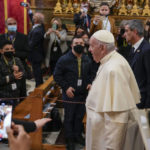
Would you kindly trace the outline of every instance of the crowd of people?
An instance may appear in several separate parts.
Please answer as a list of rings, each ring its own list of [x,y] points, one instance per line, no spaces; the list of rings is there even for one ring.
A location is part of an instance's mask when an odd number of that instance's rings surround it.
[[[89,6],[87,2],[83,2],[79,13],[74,14],[73,20],[76,27],[70,46],[67,41],[67,36],[68,32],[66,27],[60,18],[52,18],[50,27],[46,32],[44,26],[44,14],[37,12],[33,14],[29,6],[27,7],[31,22],[33,24],[28,36],[17,31],[17,21],[13,18],[7,18],[6,23],[7,33],[0,35],[0,51],[1,55],[0,62],[0,98],[6,98],[5,103],[11,104],[14,108],[26,95],[26,78],[32,78],[32,74],[28,70],[27,62],[31,63],[34,79],[35,77],[36,87],[43,83],[42,64],[49,70],[49,76],[53,74],[55,82],[62,88],[62,99],[67,102],[64,105],[64,123],[66,146],[67,150],[75,150],[75,142],[85,146],[87,150],[123,150],[123,143],[129,119],[130,113],[136,110],[150,108],[150,47],[150,22],[148,18],[145,23],[141,20],[123,20],[118,29],[115,25],[115,21],[110,15],[110,9],[108,3],[104,2],[100,4],[99,14],[92,18],[88,12]],[[25,142],[24,149],[30,150],[30,142],[29,137],[22,127],[13,125],[13,128],[7,128],[11,150],[16,150],[23,138]],[[86,144],[83,135],[82,137],[83,127],[82,120],[87,111]],[[16,128],[18,133],[18,139],[12,135]],[[47,40],[47,49],[44,49],[44,40]],[[42,126],[49,120],[42,120]],[[13,98],[19,98],[13,102]],[[12,98],[12,101],[8,100],[7,98]],[[0,103],[5,102],[2,99]],[[33,126],[36,123],[32,122]]]

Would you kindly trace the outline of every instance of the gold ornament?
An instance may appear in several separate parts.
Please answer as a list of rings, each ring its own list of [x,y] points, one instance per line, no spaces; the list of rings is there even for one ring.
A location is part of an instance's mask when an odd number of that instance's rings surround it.
[[[120,7],[118,15],[127,15],[127,10],[125,4],[125,0],[123,0],[122,2],[121,9]]]
[[[54,9],[54,13],[62,13],[62,9],[61,5],[60,0],[58,0],[56,4],[56,7]]]
[[[150,9],[149,4],[149,0],[146,0],[146,4],[143,11],[142,16],[150,16]]]
[[[139,13],[137,5],[137,0],[134,0],[134,4],[130,14],[131,16],[135,15],[139,16]]]
[[[71,0],[69,0],[69,1],[68,5],[66,9],[66,13],[73,13],[73,9]]]

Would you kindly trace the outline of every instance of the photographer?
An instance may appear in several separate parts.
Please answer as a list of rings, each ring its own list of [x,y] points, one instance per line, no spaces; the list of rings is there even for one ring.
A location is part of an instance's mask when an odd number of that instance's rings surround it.
[[[150,18],[149,18],[145,21],[144,30],[144,37],[150,44]]]
[[[76,26],[80,25],[85,27],[87,30],[89,32],[91,20],[91,17],[87,14],[88,12],[88,6],[89,8],[88,3],[82,3],[81,6],[80,12],[75,14],[74,17],[74,22]]]
[[[7,128],[8,137],[9,141],[10,150],[30,150],[31,148],[31,140],[29,135],[25,132],[23,127],[19,125],[11,129],[12,128]],[[14,135],[14,133],[17,133],[17,136]]]
[[[31,139],[29,135],[28,134],[29,132],[33,132],[44,126],[47,122],[51,121],[51,119],[47,118],[44,118],[36,120],[33,122],[32,121],[30,122],[19,120],[13,119],[13,122],[10,129],[10,127],[7,127],[7,131],[9,143],[10,150],[30,150],[31,148]]]
[[[63,28],[61,19],[59,18],[53,18],[51,21],[51,26],[44,35],[44,38],[48,40],[48,47],[46,53],[45,64],[48,69],[50,66],[50,72],[52,75],[56,64],[56,63],[60,56],[62,56],[67,50],[68,49],[67,44],[67,33],[66,29]]]
[[[114,34],[116,34],[116,30],[115,21],[110,15],[110,7],[108,3],[106,2],[102,2],[100,5],[99,11],[99,15],[95,15],[92,19],[90,29],[90,35],[91,35],[97,31],[100,30],[107,30],[113,33]]]
[[[119,53],[126,59],[128,60],[130,46],[126,41],[125,36],[124,38],[125,28],[126,20],[123,20],[120,24],[120,25],[117,37],[116,36],[117,45],[118,51],[117,49],[118,53]]]

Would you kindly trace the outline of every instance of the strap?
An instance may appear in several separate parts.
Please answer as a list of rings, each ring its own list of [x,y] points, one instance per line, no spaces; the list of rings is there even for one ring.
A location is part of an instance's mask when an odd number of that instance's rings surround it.
[[[77,58],[78,64],[78,76],[80,79],[81,75],[81,58]]]

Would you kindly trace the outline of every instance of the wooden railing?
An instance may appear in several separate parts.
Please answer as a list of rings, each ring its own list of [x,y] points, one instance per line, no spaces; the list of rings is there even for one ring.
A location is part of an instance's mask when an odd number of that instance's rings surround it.
[[[39,119],[43,117],[43,104],[47,102],[47,96],[45,96],[47,92],[51,89],[49,97],[52,97],[52,102],[55,102],[57,99],[58,94],[59,96],[60,91],[58,86],[54,83],[52,75],[45,83],[40,86],[36,88],[35,89],[30,95],[16,107],[13,113],[13,118],[18,119],[28,120],[33,121],[37,119]],[[45,150],[50,149],[48,150],[53,150],[57,149],[57,148],[51,145],[46,144],[42,144],[42,129],[39,130],[35,132],[30,134],[31,135],[32,143],[32,150]],[[29,119],[25,119],[25,115],[26,116],[28,115],[30,116]],[[46,100],[44,101],[43,102],[43,97]],[[61,149],[61,148],[62,147],[58,148]],[[53,87],[55,88],[50,88]]]

